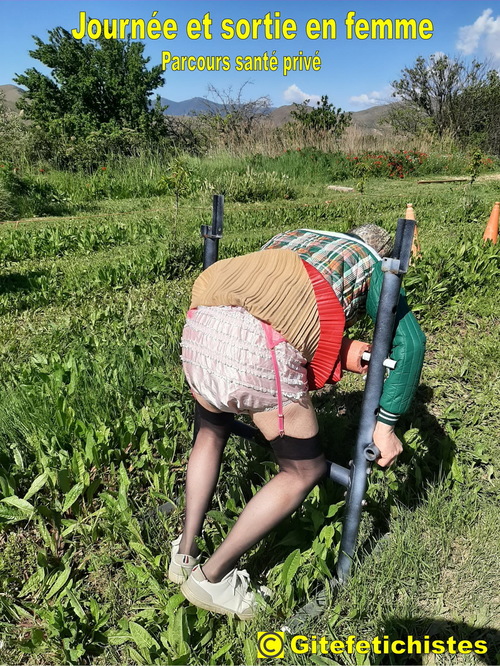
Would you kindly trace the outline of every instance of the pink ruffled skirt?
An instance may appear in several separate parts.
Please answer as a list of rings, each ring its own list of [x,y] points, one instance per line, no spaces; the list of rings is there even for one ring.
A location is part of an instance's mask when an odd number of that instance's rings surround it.
[[[190,388],[223,412],[240,413],[256,412],[278,409],[276,378],[271,353],[261,321],[250,314],[243,308],[230,306],[198,307],[189,311],[181,340],[183,369]],[[300,401],[308,392],[306,360],[293,346],[283,340],[274,346],[281,383],[281,391],[284,405],[294,401]]]

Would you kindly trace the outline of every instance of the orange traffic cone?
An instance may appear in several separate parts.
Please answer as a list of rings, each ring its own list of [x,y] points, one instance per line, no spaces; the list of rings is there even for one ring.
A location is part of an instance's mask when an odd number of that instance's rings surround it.
[[[421,256],[421,249],[418,237],[418,231],[416,223],[415,227],[411,251],[412,257],[417,258]],[[415,214],[412,203],[408,203],[405,214],[405,219],[416,221]]]
[[[500,202],[495,202],[486,227],[483,237],[484,241],[490,240],[494,244],[496,244],[498,239],[499,227]]]

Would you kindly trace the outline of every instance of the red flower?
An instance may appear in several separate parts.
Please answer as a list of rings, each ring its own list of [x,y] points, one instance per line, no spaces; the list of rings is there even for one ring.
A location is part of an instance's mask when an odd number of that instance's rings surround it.
[[[40,174],[41,173],[44,173],[44,169],[39,169]]]
[[[101,167],[101,170],[104,171],[106,170],[106,167]]]

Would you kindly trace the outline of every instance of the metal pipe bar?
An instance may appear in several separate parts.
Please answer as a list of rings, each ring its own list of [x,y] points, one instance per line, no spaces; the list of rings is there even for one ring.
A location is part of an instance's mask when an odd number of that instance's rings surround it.
[[[218,260],[218,247],[220,238],[222,238],[223,228],[224,195],[213,195],[212,225],[201,225],[201,234],[204,239],[203,264],[203,271]]]
[[[386,372],[384,364],[389,354],[394,333],[395,321],[402,279],[408,268],[415,223],[410,220],[399,219],[398,224],[393,257],[383,259],[384,276],[376,320],[372,347],[362,405],[353,463],[351,469],[351,480],[346,500],[346,510],[339,559],[337,565],[337,575],[340,582],[345,582],[349,575],[357,540],[362,507],[367,484],[367,475],[369,471],[369,461],[375,460],[379,454],[377,447],[373,443],[373,435]]]
[[[327,477],[333,481],[349,489],[351,482],[351,474],[349,469],[337,464],[327,460],[328,469],[327,473]]]

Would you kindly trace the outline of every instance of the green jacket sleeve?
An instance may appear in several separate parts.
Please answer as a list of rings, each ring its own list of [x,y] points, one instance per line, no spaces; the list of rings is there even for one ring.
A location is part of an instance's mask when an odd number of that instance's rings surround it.
[[[390,371],[389,375],[385,381],[380,403],[380,408],[378,420],[391,425],[395,424],[399,415],[407,411],[413,398],[417,388],[423,363],[426,338],[414,316],[409,309],[404,291],[402,288],[396,315],[396,326],[391,350],[390,357],[396,361],[396,367]],[[380,262],[374,268],[367,297],[366,310],[371,319],[375,322],[382,288],[383,276]]]

